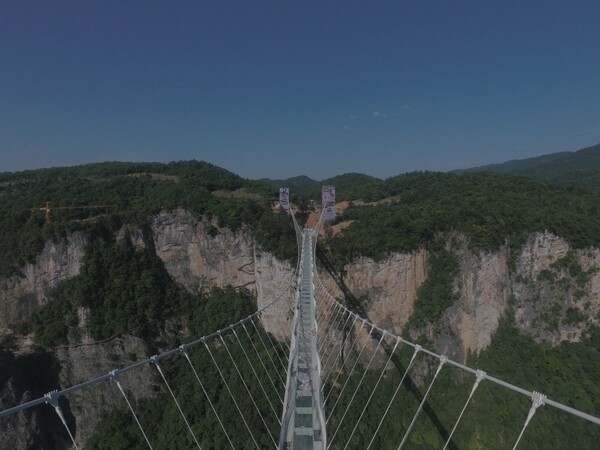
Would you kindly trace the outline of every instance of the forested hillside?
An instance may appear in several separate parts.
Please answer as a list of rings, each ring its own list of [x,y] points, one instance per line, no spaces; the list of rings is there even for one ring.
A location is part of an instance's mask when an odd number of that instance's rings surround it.
[[[467,169],[471,172],[493,172],[514,175],[520,175],[547,181],[564,186],[576,186],[596,190],[600,189],[600,144],[573,152],[563,152],[501,163]]]
[[[75,230],[97,233],[103,228],[113,232],[125,224],[142,226],[150,215],[164,209],[185,207],[197,215],[216,219],[217,225],[235,229],[245,224],[261,230],[256,234],[261,243],[269,248],[277,244],[277,238],[268,234],[278,227],[257,227],[261,220],[273,220],[270,207],[272,199],[262,184],[244,179],[228,171],[204,162],[188,161],[165,164],[157,163],[104,163],[65,168],[55,168],[0,174],[0,225],[3,231],[0,237],[0,275],[7,276],[38,254],[47,239],[53,239]],[[45,219],[45,202],[49,202],[51,222]]]
[[[375,200],[390,199],[390,201],[370,204],[362,202],[347,209],[338,220],[352,221],[343,233],[328,243],[340,261],[347,261],[359,256],[368,256],[378,259],[394,251],[409,251],[432,242],[439,233],[458,232],[467,236],[472,246],[482,250],[493,250],[506,243],[518,247],[531,232],[548,230],[567,239],[578,248],[597,246],[600,242],[600,195],[582,190],[578,191],[556,187],[549,184],[525,178],[486,173],[445,174],[441,173],[411,173],[387,179],[376,187],[370,185],[362,187],[357,193],[357,198]]]
[[[293,192],[299,192],[304,191],[308,189],[320,188],[321,183],[306,176],[298,176],[285,179],[279,179],[275,180],[267,179],[266,178],[258,180],[259,182],[269,186],[275,190],[277,190],[281,187],[287,187]]]
[[[508,175],[523,176],[549,182],[556,185],[576,187],[595,190],[600,190],[600,144],[575,151],[567,151],[465,169],[456,170],[451,173],[478,172],[490,172]],[[368,201],[378,200],[390,195],[390,181],[399,177],[392,177],[385,180],[359,173],[348,173],[326,179],[319,182],[304,176],[295,177],[279,180],[261,179],[259,182],[272,188],[289,187],[292,195],[296,201],[303,201],[320,198],[320,189],[322,185],[335,185],[338,191],[338,201],[362,199]]]

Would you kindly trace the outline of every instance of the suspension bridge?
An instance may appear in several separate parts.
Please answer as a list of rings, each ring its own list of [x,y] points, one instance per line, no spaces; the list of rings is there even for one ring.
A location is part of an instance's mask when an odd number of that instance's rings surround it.
[[[298,245],[298,263],[288,290],[270,303],[247,317],[188,343],[67,388],[49,392],[45,395],[0,412],[0,422],[13,420],[38,408],[52,408],[67,438],[65,447],[83,448],[84,442],[76,432],[77,419],[69,409],[69,399],[103,385],[119,399],[136,428],[139,441],[151,449],[159,448],[321,450],[340,449],[465,448],[465,437],[473,433],[462,425],[475,406],[477,394],[485,385],[499,390],[501,396],[520,396],[522,408],[511,420],[516,424],[507,435],[498,436],[497,448],[521,448],[538,411],[552,409],[558,422],[568,417],[594,427],[600,425],[600,418],[558,402],[539,392],[524,389],[439,354],[387,331],[354,312],[328,292],[315,267],[316,242],[322,218],[314,229],[301,229],[292,214]],[[141,370],[151,370],[162,385],[164,407],[176,408],[178,435],[162,442],[145,423],[144,408],[133,397],[137,376]],[[290,306],[292,321],[289,340],[281,341],[266,333],[261,326],[263,316],[282,303]],[[463,389],[457,389],[461,407],[450,410],[442,406],[440,415],[429,404],[435,394],[443,406],[448,401],[447,382],[442,391],[432,395],[443,376],[451,371],[462,380]],[[177,365],[179,372],[186,370],[192,386],[180,386],[173,369]],[[0,438],[0,448],[13,448],[10,443]],[[550,441],[546,448],[555,448]]]

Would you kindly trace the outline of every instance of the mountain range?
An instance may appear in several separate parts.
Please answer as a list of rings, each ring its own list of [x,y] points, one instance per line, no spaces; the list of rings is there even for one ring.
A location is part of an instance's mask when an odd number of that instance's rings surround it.
[[[500,163],[468,168],[452,171],[453,173],[476,172],[491,172],[509,175],[524,176],[541,180],[564,186],[573,186],[597,190],[600,189],[600,143],[577,151],[567,151],[508,161]],[[321,185],[330,184],[335,186],[339,192],[346,192],[364,186],[377,186],[385,180],[358,173],[347,173],[319,181],[310,178],[304,175],[285,179],[272,180],[267,178],[260,179],[259,182],[274,187],[285,186],[296,192],[313,195],[317,192]],[[349,196],[343,193],[344,199]]]

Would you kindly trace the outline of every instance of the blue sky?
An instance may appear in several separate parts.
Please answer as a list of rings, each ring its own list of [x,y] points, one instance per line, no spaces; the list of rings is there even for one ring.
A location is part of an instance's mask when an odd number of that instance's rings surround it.
[[[579,148],[600,143],[600,1],[479,1],[324,1],[176,1],[0,0],[0,172],[112,160],[137,161],[206,160],[249,178],[279,178],[303,174],[319,179],[346,172],[359,172],[385,177],[413,170],[448,170]]]

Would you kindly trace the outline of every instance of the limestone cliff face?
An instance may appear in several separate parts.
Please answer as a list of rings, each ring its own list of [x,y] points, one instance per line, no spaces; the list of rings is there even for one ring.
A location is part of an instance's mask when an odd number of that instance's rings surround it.
[[[464,352],[479,352],[490,344],[500,319],[510,306],[514,312],[517,329],[541,342],[557,344],[564,340],[577,341],[590,324],[597,323],[597,317],[600,306],[600,253],[598,249],[573,250],[565,240],[548,232],[533,233],[513,258],[513,267],[509,268],[510,252],[506,246],[493,253],[472,253],[466,245],[459,246],[456,252],[460,262],[460,273],[455,285],[460,298],[444,316],[459,336]]]
[[[295,283],[293,271],[289,263],[277,260],[271,253],[255,253],[254,267],[255,273],[255,286],[257,297],[257,309],[261,309],[272,303],[274,304],[265,310],[260,317],[261,322],[266,331],[272,334],[279,340],[289,340],[290,338],[294,307],[296,296],[294,289]]]
[[[548,232],[532,234],[517,254],[512,256],[512,269],[510,248],[504,247],[495,252],[473,252],[465,239],[457,239],[451,249],[459,261],[459,272],[453,285],[458,300],[446,310],[436,327],[425,327],[414,335],[425,334],[432,340],[438,351],[461,360],[470,352],[478,353],[490,345],[500,320],[510,307],[514,310],[517,327],[537,340],[556,344],[564,340],[577,341],[589,326],[600,322],[600,249],[573,250],[566,241]],[[380,262],[361,258],[344,267],[344,282],[353,295],[361,301],[371,321],[392,332],[400,335],[414,308],[418,288],[427,278],[427,252],[422,250],[408,254],[397,253]],[[321,278],[330,292],[337,297],[343,297],[342,291],[327,273],[321,273]]]
[[[532,236],[522,250],[517,261],[515,275],[511,281],[511,290],[517,326],[524,332],[538,340],[556,344],[564,340],[578,341],[589,326],[598,323],[600,307],[600,250],[593,248],[581,250],[573,250],[565,240],[549,233],[539,233]]]
[[[454,285],[459,299],[443,316],[447,334],[458,336],[458,342],[450,343],[444,336],[436,342],[440,348],[459,345],[461,356],[484,349],[489,345],[503,314],[512,304],[518,328],[539,340],[556,344],[563,340],[577,341],[590,324],[597,322],[600,309],[600,249],[589,249],[574,251],[565,240],[546,232],[533,234],[516,255],[512,255],[512,268],[509,268],[510,250],[506,247],[492,253],[472,252],[465,241],[452,248],[459,261],[460,270]],[[279,261],[268,253],[256,251],[249,232],[217,229],[213,224],[195,218],[189,211],[179,210],[162,212],[151,220],[151,241],[143,239],[141,232],[135,231],[129,235],[136,247],[152,246],[172,277],[191,291],[213,286],[233,285],[256,292],[259,309],[282,295],[287,298],[262,315],[261,319],[267,330],[283,340],[289,335],[293,297],[288,289],[294,270],[288,263]],[[366,313],[373,322],[399,335],[413,311],[418,289],[427,276],[427,251],[421,250],[411,253],[398,253],[378,262],[362,257],[344,268],[344,283],[356,298],[365,299]],[[85,236],[75,233],[58,242],[48,242],[34,262],[23,267],[18,275],[0,281],[0,332],[11,324],[25,319],[48,300],[48,293],[59,281],[78,274],[86,242]],[[342,297],[341,289],[325,273],[321,277],[332,294]],[[424,331],[433,338],[433,330]]]
[[[102,344],[88,345],[57,350],[56,355],[61,367],[59,376],[61,386],[68,386],[80,383],[108,373],[112,370],[132,363],[136,361],[145,359],[149,356],[146,346],[141,339],[128,336],[123,336]],[[77,418],[77,431],[76,440],[79,446],[83,446],[88,438],[92,435],[100,418],[114,407],[122,408],[125,403],[114,382],[105,382],[94,387],[75,392],[68,396],[70,412]],[[154,368],[150,366],[145,366],[121,376],[120,381],[130,400],[137,400],[150,397],[154,394],[153,386],[158,384]]]
[[[458,301],[446,312],[445,316],[459,337],[462,347],[460,354],[464,358],[469,351],[478,352],[484,349],[490,344],[499,322],[508,305],[509,284],[508,252],[506,247],[495,253],[471,253],[464,243],[457,252],[460,270],[455,285],[455,289],[458,294]]]
[[[250,235],[244,230],[233,232],[227,229],[217,229],[210,223],[196,219],[188,212],[183,209],[170,212],[164,212],[154,218],[152,222],[153,245],[170,275],[178,282],[190,290],[200,290],[210,286],[222,287],[228,285],[247,289],[257,294],[257,307],[260,309],[281,297],[282,301],[270,308],[261,315],[261,321],[266,330],[280,339],[289,339],[292,314],[293,296],[289,288],[293,280],[293,269],[289,263],[277,260],[270,253],[257,251]]]
[[[209,222],[196,219],[190,212],[181,209],[173,211],[164,211],[151,220],[151,242],[145,241],[140,230],[134,230],[128,234],[135,247],[140,249],[151,246],[163,263],[173,279],[189,290],[196,291],[212,286],[222,287],[228,285],[248,289],[257,294],[259,309],[284,293],[292,280],[293,269],[289,263],[278,261],[267,252],[256,253],[250,234],[243,230],[236,232],[226,229],[218,229]],[[38,308],[47,302],[50,290],[60,281],[78,275],[87,240],[81,233],[75,233],[59,242],[48,242],[35,262],[24,266],[19,274],[7,279],[0,279],[0,333],[11,325],[27,319]],[[268,330],[280,337],[289,335],[289,309],[291,305],[288,294],[287,306],[279,307],[263,314],[263,323]],[[126,233],[118,233],[117,238],[123,238]]]
[[[47,242],[42,251],[36,258],[34,263],[29,263],[22,267],[18,274],[7,279],[0,279],[0,333],[11,324],[27,319],[36,309],[47,302],[50,289],[57,285],[59,281],[78,275],[85,247],[86,239],[82,233],[74,233],[57,242]]]
[[[153,218],[151,225],[156,253],[163,262],[170,275],[187,289],[194,290],[210,285],[219,286],[231,285],[235,287],[245,287],[252,290],[255,284],[253,244],[248,233],[231,231],[227,229],[216,229],[212,224],[195,219],[187,210],[178,210],[171,212],[164,212]]]
[[[8,379],[3,381],[0,391],[0,398],[3,404],[10,405],[21,404],[42,396],[57,385],[68,387],[107,374],[114,369],[147,357],[146,345],[139,339],[126,336],[105,343],[57,349],[53,352],[34,352],[17,355],[8,370]],[[0,432],[3,438],[0,444],[0,449],[23,450],[31,448],[40,448],[40,442],[46,441],[49,434],[60,448],[69,449],[71,445],[53,409],[48,406],[41,406],[4,418],[0,423]],[[67,399],[61,400],[61,407],[72,429],[76,431],[75,438],[79,447],[83,448],[87,439],[93,434],[96,426],[103,415],[114,407],[122,408],[125,404],[114,383],[109,381],[83,390],[71,393]],[[154,395],[153,385],[158,383],[152,367],[147,366],[123,375],[120,380],[130,400],[139,400]],[[29,374],[26,378],[15,377],[13,373],[23,373],[29,365],[34,365],[40,374]]]
[[[396,253],[382,261],[377,262],[367,258],[360,258],[344,268],[344,282],[355,297],[359,299],[368,299],[366,312],[370,320],[381,327],[397,334],[401,332],[413,311],[418,289],[426,278],[427,272],[427,254],[424,249],[410,254]],[[321,278],[329,292],[338,298],[344,295],[337,284],[323,272]]]

